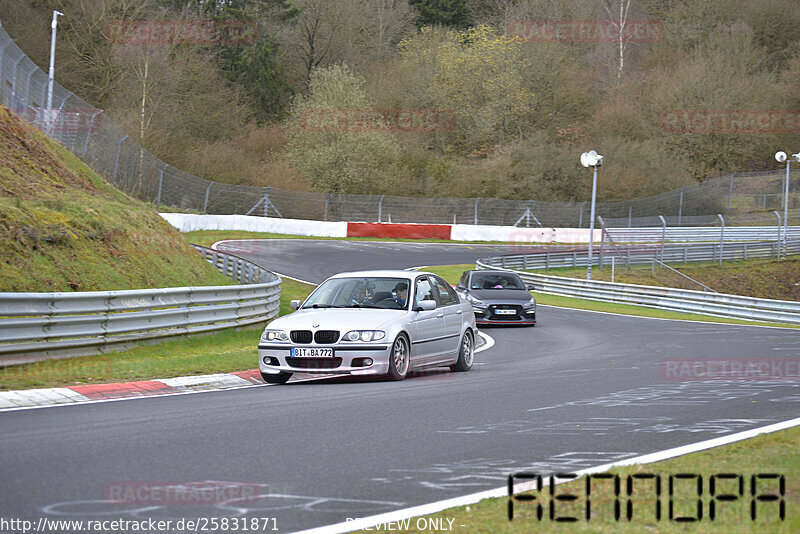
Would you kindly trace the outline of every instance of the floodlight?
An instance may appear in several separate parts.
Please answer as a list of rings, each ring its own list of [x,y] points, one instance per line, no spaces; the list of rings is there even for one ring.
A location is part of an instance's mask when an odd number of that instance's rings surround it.
[[[787,160],[787,156],[786,152],[782,151],[780,151],[775,153],[775,158],[777,162],[781,163]]]

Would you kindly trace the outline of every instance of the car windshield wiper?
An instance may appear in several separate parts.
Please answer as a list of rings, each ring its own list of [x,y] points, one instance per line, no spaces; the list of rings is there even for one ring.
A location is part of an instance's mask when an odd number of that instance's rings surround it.
[[[349,306],[349,307],[354,308],[360,308],[379,309],[386,309],[379,306],[373,305],[360,305],[354,304]]]
[[[346,308],[347,306],[334,305],[326,304],[314,304],[309,307],[311,308]]]

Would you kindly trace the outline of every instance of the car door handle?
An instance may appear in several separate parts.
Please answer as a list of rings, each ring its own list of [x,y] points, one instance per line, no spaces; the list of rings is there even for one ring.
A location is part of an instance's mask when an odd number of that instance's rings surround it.
[[[444,314],[442,313],[444,312],[437,314],[437,318],[442,318]]]
[[[463,310],[459,309],[456,313],[458,314],[462,314]]]

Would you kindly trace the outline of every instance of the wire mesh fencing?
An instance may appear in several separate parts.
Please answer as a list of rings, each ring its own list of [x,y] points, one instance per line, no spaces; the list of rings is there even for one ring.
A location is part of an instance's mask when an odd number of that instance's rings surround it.
[[[213,214],[240,214],[313,220],[418,223],[499,225],[530,227],[589,227],[590,207],[589,202],[547,202],[530,199],[464,198],[421,198],[381,195],[328,194],[229,184],[208,180],[172,167],[149,152],[114,123],[103,111],[92,106],[52,80],[19,49],[0,23],[0,102],[28,122],[49,135],[82,159],[117,187],[133,197],[156,204],[162,211],[179,211]],[[783,206],[784,172],[778,170],[761,173],[736,173],[649,197],[629,201],[596,203],[596,214],[606,219],[608,225],[631,226],[655,219],[654,225],[660,225],[659,214],[668,217],[671,225],[715,225],[716,214],[752,213],[753,223],[764,224]],[[790,179],[790,221],[800,220],[800,171],[795,170]]]

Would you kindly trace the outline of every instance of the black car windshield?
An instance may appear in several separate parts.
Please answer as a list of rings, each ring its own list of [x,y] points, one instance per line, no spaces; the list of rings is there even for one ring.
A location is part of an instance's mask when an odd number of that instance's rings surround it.
[[[522,290],[526,289],[521,279],[516,275],[511,273],[507,274],[473,273],[471,281],[471,289],[509,289]]]
[[[303,304],[302,309],[315,308],[365,308],[408,309],[408,298],[409,280],[401,278],[365,277],[339,278],[327,280],[314,291]]]

